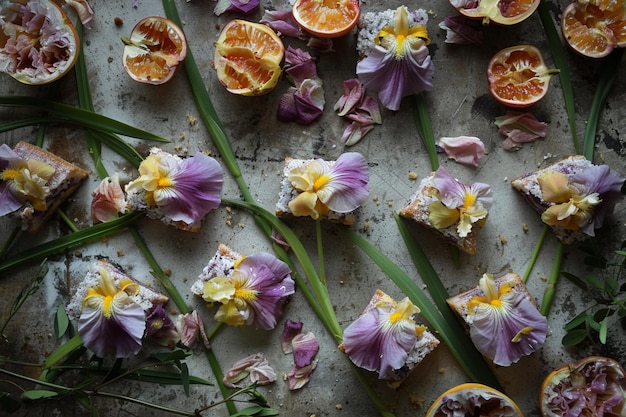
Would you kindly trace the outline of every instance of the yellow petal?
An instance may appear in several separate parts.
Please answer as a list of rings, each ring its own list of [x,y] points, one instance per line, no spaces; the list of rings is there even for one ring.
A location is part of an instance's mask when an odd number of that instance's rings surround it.
[[[296,216],[309,216],[314,219],[318,219],[320,214],[316,209],[316,207],[318,200],[318,196],[313,192],[307,191],[301,193],[292,200],[288,204],[290,211]]]
[[[543,199],[548,202],[557,203],[563,203],[568,201],[572,194],[568,184],[568,178],[566,175],[559,172],[549,171],[540,175],[537,179],[541,189]]]
[[[429,220],[432,225],[438,229],[442,229],[450,226],[456,223],[459,219],[460,215],[458,209],[451,209],[442,204],[441,201],[437,201],[430,204],[429,209]]]

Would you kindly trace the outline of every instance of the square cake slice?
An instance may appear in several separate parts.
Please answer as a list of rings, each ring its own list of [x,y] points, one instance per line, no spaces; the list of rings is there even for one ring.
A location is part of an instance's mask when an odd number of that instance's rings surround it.
[[[220,244],[215,254],[209,261],[196,281],[191,286],[190,290],[194,295],[202,296],[204,292],[204,284],[211,279],[220,276],[228,277],[233,273],[236,262],[242,259],[242,255],[234,251],[225,245],[224,244]]]
[[[456,224],[443,228],[439,229],[434,226],[429,219],[430,212],[429,208],[431,204],[439,200],[438,196],[439,192],[435,187],[433,181],[435,173],[433,173],[421,180],[417,190],[402,209],[399,211],[399,215],[413,221],[434,233],[447,242],[454,245],[463,251],[469,254],[476,254],[477,245],[476,228],[473,228],[465,237],[461,237],[457,231]]]
[[[136,279],[130,276],[119,267],[108,260],[103,258],[93,262],[89,267],[88,271],[82,279],[78,283],[74,294],[67,306],[66,310],[69,316],[76,319],[80,317],[82,309],[82,303],[90,288],[99,286],[101,279],[100,270],[104,269],[109,273],[115,285],[119,287],[121,281],[125,279],[130,280],[138,285],[139,289],[138,293],[131,296],[134,302],[138,304],[147,312],[154,306],[158,304],[166,304],[169,300],[168,296],[153,289],[149,286],[140,282]]]
[[[41,211],[35,210],[29,203],[19,210],[19,216],[23,219],[24,228],[31,233],[35,233],[39,232],[61,204],[66,201],[69,196],[74,193],[79,186],[87,177],[89,172],[45,150],[26,142],[20,142],[15,145],[14,151],[19,157],[25,160],[33,159],[47,164],[54,168],[54,172],[46,184],[49,189],[49,193],[46,197],[46,207],[45,211]]]
[[[287,218],[294,216],[289,207],[289,203],[300,193],[292,185],[289,179],[289,175],[294,168],[302,168],[314,160],[312,159],[295,159],[288,156],[285,160],[278,201],[277,201],[275,213],[278,217]],[[326,214],[321,216],[322,220],[350,225],[354,224],[355,220],[355,216],[354,212],[344,213],[339,213],[331,210]],[[335,161],[326,161],[331,168],[334,165]]]

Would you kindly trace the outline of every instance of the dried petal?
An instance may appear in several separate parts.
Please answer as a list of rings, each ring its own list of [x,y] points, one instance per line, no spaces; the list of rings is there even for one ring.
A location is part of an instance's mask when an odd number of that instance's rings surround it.
[[[92,192],[91,215],[93,223],[106,222],[114,219],[125,212],[126,208],[126,201],[125,196],[119,181],[119,176],[116,172],[112,177],[105,178],[96,189]]]
[[[292,342],[293,338],[301,332],[303,327],[303,322],[297,322],[287,319],[284,324],[283,331],[281,335],[281,345],[282,349],[285,354],[293,352],[293,347]]]
[[[485,147],[483,142],[478,137],[462,136],[457,137],[441,137],[437,145],[442,148],[449,157],[462,164],[469,165],[476,167],[478,164],[480,158],[484,155]]]
[[[440,22],[438,26],[442,29],[446,31],[446,38],[445,43],[464,45],[471,44],[478,45],[482,43],[483,39],[482,24],[477,20],[468,18],[458,14],[446,17],[444,21]]]

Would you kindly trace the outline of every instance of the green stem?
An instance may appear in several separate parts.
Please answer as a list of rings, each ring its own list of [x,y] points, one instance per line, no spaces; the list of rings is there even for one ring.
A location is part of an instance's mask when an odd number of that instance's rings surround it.
[[[547,0],[542,0],[539,4],[538,9],[538,13],[546,35],[556,67],[560,70],[559,75],[563,95],[574,147],[576,153],[579,153],[579,145],[577,136],[576,117],[574,95],[567,57],[565,53],[564,47],[553,19],[550,14]]]
[[[542,232],[539,239],[536,244],[528,265],[523,277],[523,282],[525,283],[527,282],[536,262],[538,258],[539,253],[547,235],[550,229],[549,225],[544,225]]]
[[[69,234],[27,250],[0,263],[0,273],[36,260],[40,260],[44,258],[70,248],[70,247],[82,244],[105,237],[124,229],[144,215],[139,212],[133,212],[122,216],[114,220],[107,222],[91,226],[73,233]]]
[[[550,276],[545,290],[540,309],[541,314],[547,317],[551,308],[556,291],[556,287],[560,273],[563,256],[564,245],[559,241],[557,245]]]
[[[135,227],[129,227],[130,231],[137,245],[152,269],[152,274],[160,283],[164,288],[169,296],[182,314],[188,313],[189,309],[183,298],[167,275],[166,275],[147,246],[144,240]]]
[[[56,213],[72,231],[73,232],[77,232],[80,230],[72,221],[62,210],[58,209],[57,209]]]
[[[327,286],[326,279],[323,250],[323,242],[321,226],[321,220],[318,218],[315,223],[316,227],[317,247],[319,267],[318,268],[319,277],[322,284],[325,286]]]
[[[423,96],[424,92],[415,96],[414,115],[415,124],[423,143],[427,150],[432,170],[435,171],[439,166],[439,161],[437,155],[435,141],[429,116],[427,107]]]
[[[71,338],[51,354],[47,357],[44,363],[44,369],[48,369],[50,368],[62,359],[83,345],[81,338],[77,334]]]
[[[600,75],[598,84],[595,91],[588,117],[584,135],[583,146],[583,155],[592,162],[593,160],[595,145],[595,140],[601,112],[603,107],[616,79],[621,67],[620,63],[623,53],[623,48],[618,48],[609,55],[603,65],[603,69]]]

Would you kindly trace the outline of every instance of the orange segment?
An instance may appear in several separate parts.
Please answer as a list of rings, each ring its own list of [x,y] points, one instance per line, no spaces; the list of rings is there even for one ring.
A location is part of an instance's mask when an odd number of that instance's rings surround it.
[[[215,44],[214,64],[219,80],[231,93],[250,96],[266,94],[276,86],[281,74],[281,64],[284,54],[284,45],[276,33],[269,27],[261,24],[235,19],[227,24],[222,30]]]
[[[162,84],[168,81],[174,74],[180,62],[184,60],[187,52],[187,43],[183,32],[175,23],[168,19],[160,17],[147,17],[138,22],[132,30],[130,39],[124,39],[125,45],[123,53],[124,68],[133,79],[140,82],[152,84]]]
[[[444,417],[449,415],[449,408],[450,404],[461,407],[460,410],[472,410],[471,414],[463,414],[466,415],[478,415],[482,416],[495,415],[504,415],[514,417],[523,417],[522,412],[512,399],[501,392],[488,386],[477,383],[463,383],[446,391],[438,397],[426,412],[425,417]]]
[[[292,11],[294,18],[303,29],[316,36],[323,38],[334,38],[342,36],[348,33],[358,22],[360,15],[360,8],[358,0],[298,0],[294,3]]]
[[[458,0],[450,0],[451,4],[462,14],[468,17],[475,18],[482,18],[485,23],[493,22],[499,24],[506,25],[510,25],[518,23],[528,18],[538,7],[540,0],[478,0],[478,2]]]
[[[564,11],[561,21],[561,27],[565,39],[572,49],[584,56],[598,58],[606,56],[616,47],[626,47],[626,6],[622,0],[589,0],[585,2],[580,1],[570,4]]]
[[[547,69],[539,49],[529,45],[521,45],[504,49],[495,54],[490,61],[487,69],[490,92],[500,103],[513,107],[527,107],[541,100],[547,93],[551,76],[559,71]]]

